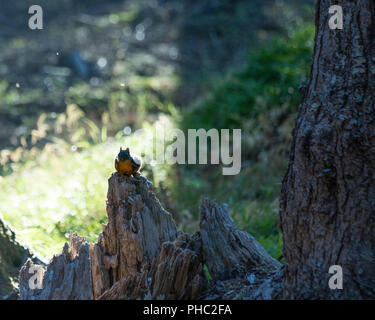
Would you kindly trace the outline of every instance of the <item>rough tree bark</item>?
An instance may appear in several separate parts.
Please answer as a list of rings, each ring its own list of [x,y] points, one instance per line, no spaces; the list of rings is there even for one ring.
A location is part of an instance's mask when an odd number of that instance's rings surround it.
[[[191,236],[178,231],[171,215],[163,208],[153,192],[149,190],[149,183],[144,177],[134,178],[123,177],[116,173],[110,177],[107,198],[107,206],[108,224],[103,226],[103,231],[99,236],[98,242],[88,244],[85,239],[74,233],[70,237],[61,254],[54,257],[43,274],[42,289],[30,289],[30,280],[35,274],[32,269],[33,263],[29,259],[20,272],[20,299],[134,299],[198,299],[204,286],[203,268],[199,233]]]
[[[205,197],[201,204],[200,231],[205,262],[211,275],[215,279],[226,279],[253,273],[262,276],[270,274],[274,272],[281,267],[281,264],[270,256],[258,242],[249,234],[242,231],[238,231],[234,225],[234,222],[228,210],[227,205],[218,206],[215,202]]]
[[[29,259],[20,272],[20,298],[28,300],[41,299],[101,299],[187,299],[210,298],[236,298],[248,296],[263,280],[270,277],[281,268],[281,264],[272,258],[251,235],[236,229],[226,205],[220,206],[208,199],[203,199],[201,206],[201,214],[200,231],[192,235],[177,231],[173,218],[162,206],[149,187],[149,183],[144,177],[128,178],[115,173],[110,177],[107,198],[107,207],[108,223],[104,226],[97,243],[88,244],[85,239],[74,233],[70,234],[69,243],[65,245],[62,253],[53,257],[42,276],[42,288],[36,289],[30,288],[30,281],[36,283],[33,262]],[[202,269],[205,263],[213,279],[209,285]]]
[[[245,232],[237,230],[235,226],[226,204],[220,206],[208,198],[203,198],[200,208],[200,233],[201,237],[203,261],[206,265],[213,280],[205,296],[208,299],[278,299],[281,295],[281,283],[279,280],[282,273],[282,266],[277,260],[273,259],[255,239],[249,234]]]
[[[148,190],[147,181],[123,177],[115,173],[109,180],[109,187],[107,197],[107,206],[108,224],[103,227],[103,232],[97,244],[91,247],[91,257],[99,262],[95,267],[95,275],[93,272],[94,288],[94,294],[97,298],[106,290],[119,280],[130,276],[134,277],[148,270],[152,260],[159,254],[162,243],[175,240],[177,236],[177,230],[171,215],[164,210],[152,192]]]
[[[307,91],[299,110],[299,114],[294,132],[289,166],[283,181],[280,208],[284,247],[283,252],[285,259],[285,274],[284,297],[295,299],[305,298],[340,299],[352,299],[375,298],[375,2],[371,0],[344,1],[318,0],[316,10],[316,31],[315,46],[311,76]],[[344,22],[343,30],[330,30],[328,23],[330,16],[329,7],[337,4],[343,6]],[[343,272],[343,290],[330,290],[328,284],[330,265],[341,265]]]

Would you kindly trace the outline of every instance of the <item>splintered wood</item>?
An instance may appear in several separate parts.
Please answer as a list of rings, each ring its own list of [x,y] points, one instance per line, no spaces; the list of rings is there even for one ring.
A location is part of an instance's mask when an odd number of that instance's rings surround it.
[[[114,172],[109,180],[106,209],[108,221],[98,239],[97,243],[87,243],[85,239],[74,233],[70,234],[69,245],[65,244],[62,254],[54,256],[46,270],[38,274],[34,272],[36,266],[29,260],[20,271],[20,299],[188,299],[201,299],[208,293],[208,280],[203,270],[205,264],[215,283],[216,279],[233,278],[244,278],[251,272],[264,276],[272,273],[280,267],[279,263],[268,255],[255,239],[246,233],[237,230],[226,207],[220,206],[208,199],[202,200],[200,230],[193,235],[186,234],[178,230],[171,214],[164,209],[155,195],[149,188],[147,179],[143,177],[126,177]],[[42,277],[39,287],[35,288],[38,276]]]

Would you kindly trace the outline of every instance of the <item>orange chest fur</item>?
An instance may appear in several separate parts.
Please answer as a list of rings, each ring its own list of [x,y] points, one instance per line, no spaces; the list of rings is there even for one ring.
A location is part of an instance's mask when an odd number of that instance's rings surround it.
[[[130,175],[132,174],[134,170],[131,160],[127,160],[123,161],[116,161],[115,166],[117,171],[121,173],[121,174]]]

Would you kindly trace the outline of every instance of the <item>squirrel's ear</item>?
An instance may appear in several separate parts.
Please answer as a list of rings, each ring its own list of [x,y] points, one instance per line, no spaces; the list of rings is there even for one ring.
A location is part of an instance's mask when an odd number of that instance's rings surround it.
[[[126,147],[126,151],[130,152],[128,147],[127,149]]]

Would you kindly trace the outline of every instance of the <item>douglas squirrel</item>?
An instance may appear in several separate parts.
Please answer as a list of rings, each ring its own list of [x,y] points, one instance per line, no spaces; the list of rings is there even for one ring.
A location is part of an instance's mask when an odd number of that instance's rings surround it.
[[[128,147],[124,150],[123,151],[121,147],[119,153],[115,159],[115,167],[117,171],[118,172],[123,175],[130,176],[132,175],[136,177],[140,175],[139,170],[142,164],[142,162],[141,158],[135,155],[131,155]]]

